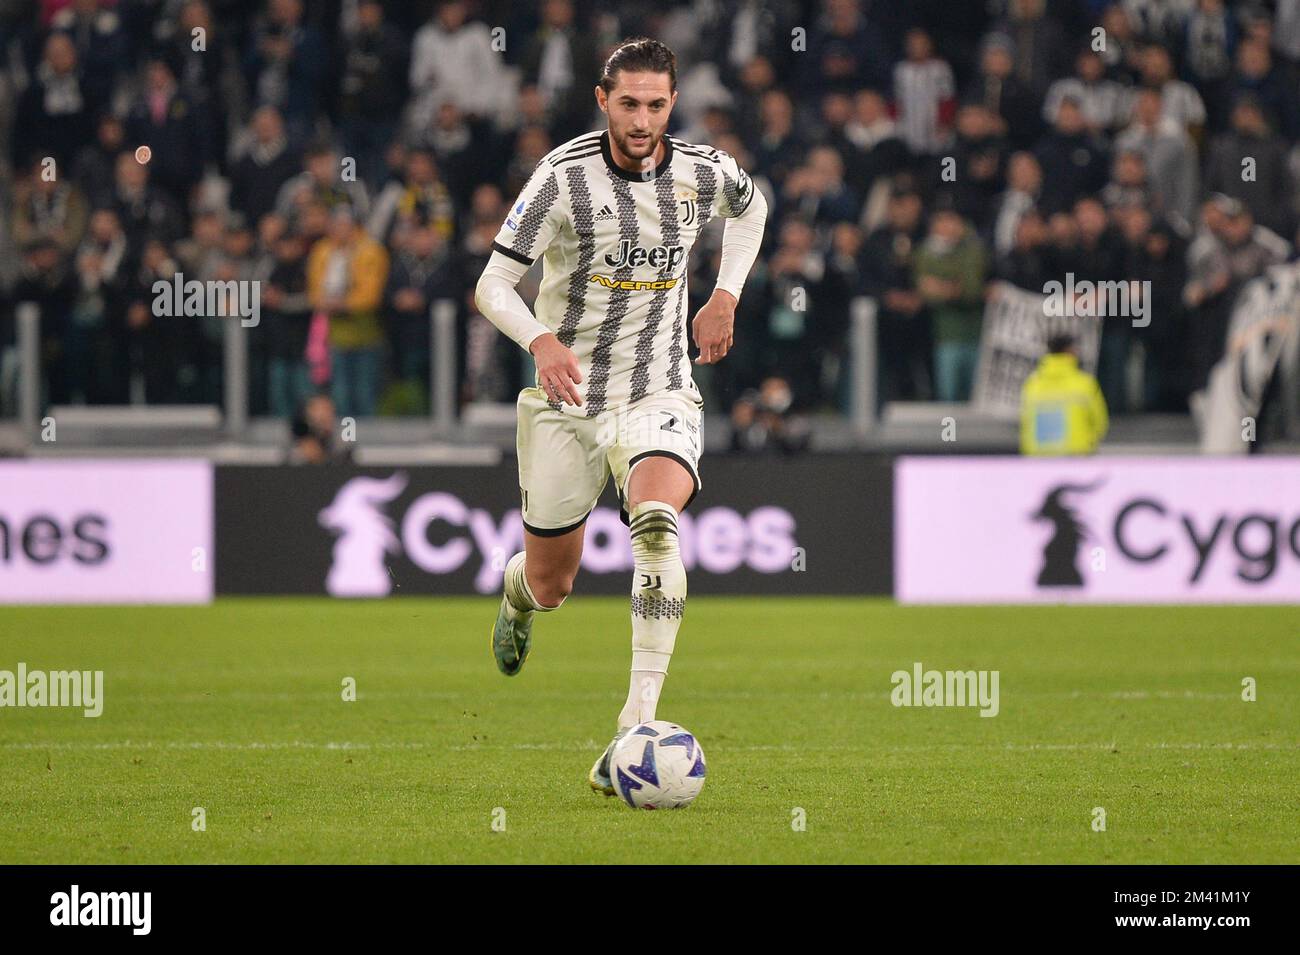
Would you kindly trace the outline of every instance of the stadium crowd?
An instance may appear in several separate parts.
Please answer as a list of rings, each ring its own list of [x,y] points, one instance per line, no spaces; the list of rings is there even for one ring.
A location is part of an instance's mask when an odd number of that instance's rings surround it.
[[[341,416],[427,412],[430,303],[451,298],[457,310],[461,402],[510,400],[532,373],[527,357],[476,312],[471,292],[508,205],[539,159],[564,140],[600,125],[592,93],[605,52],[625,35],[656,35],[678,52],[680,94],[670,132],[732,152],[770,200],[767,245],[739,303],[734,353],[700,380],[734,415],[737,448],[799,448],[806,443],[785,415],[847,408],[849,302],[866,294],[879,301],[880,399],[966,400],[971,392],[986,290],[997,279],[1039,293],[1050,280],[1151,281],[1153,321],[1143,329],[1122,318],[1105,320],[1098,375],[1111,411],[1183,411],[1222,350],[1231,301],[1241,284],[1293,255],[1300,213],[1300,0],[1237,4],[1216,0],[1030,0],[608,1],[378,3],[371,0],[51,0],[0,3],[0,140],[4,147],[0,282],[0,399],[11,401],[15,303],[39,304],[48,403],[203,402],[221,400],[223,318],[161,319],[150,308],[156,279],[260,280],[262,320],[250,333],[251,413],[290,417],[327,387]],[[691,262],[693,310],[710,294],[722,235],[716,223]]]

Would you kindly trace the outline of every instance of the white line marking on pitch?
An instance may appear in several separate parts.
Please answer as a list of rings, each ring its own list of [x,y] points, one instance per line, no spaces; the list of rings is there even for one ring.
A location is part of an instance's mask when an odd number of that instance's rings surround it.
[[[438,745],[426,742],[383,741],[372,743],[345,741],[317,742],[303,741],[241,742],[219,741],[172,741],[162,742],[125,740],[104,742],[0,742],[0,750],[113,750],[136,749],[209,750],[421,750],[473,751],[487,749],[591,751],[603,745],[592,739],[584,744],[570,743],[460,744]],[[960,743],[887,747],[887,752],[983,748],[991,748],[1015,751],[1055,751],[1108,750],[1127,744],[1093,743],[964,744]],[[1148,742],[1137,746],[1146,749],[1202,750],[1281,750],[1300,749],[1300,744],[1250,743]],[[806,752],[839,748],[785,745],[749,745],[735,746],[716,742],[709,751],[761,751]]]

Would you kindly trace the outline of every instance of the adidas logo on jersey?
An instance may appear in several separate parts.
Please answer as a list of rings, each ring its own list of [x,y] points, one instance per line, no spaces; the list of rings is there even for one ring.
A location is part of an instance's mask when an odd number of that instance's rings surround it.
[[[603,221],[615,219],[616,215],[609,205],[605,204],[596,214],[594,217],[594,221]]]

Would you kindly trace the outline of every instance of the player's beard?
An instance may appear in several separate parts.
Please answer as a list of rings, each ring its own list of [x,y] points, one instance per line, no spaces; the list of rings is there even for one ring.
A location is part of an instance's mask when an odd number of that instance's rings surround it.
[[[636,161],[642,161],[653,156],[662,138],[663,132],[651,130],[646,138],[640,141],[632,138],[632,130],[620,134],[612,134],[619,149],[625,156]]]

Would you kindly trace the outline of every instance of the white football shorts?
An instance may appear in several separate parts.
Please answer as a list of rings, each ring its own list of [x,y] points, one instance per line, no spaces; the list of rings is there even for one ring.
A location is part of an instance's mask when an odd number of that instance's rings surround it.
[[[517,450],[524,528],[539,536],[559,536],[583,525],[612,474],[619,494],[624,524],[628,522],[625,490],[633,468],[648,456],[663,455],[679,461],[691,474],[695,487],[687,506],[702,486],[697,467],[701,450],[702,402],[694,389],[680,389],[649,394],[631,404],[610,410],[594,418],[585,418],[553,409],[538,386],[522,389],[517,402],[518,417]]]

